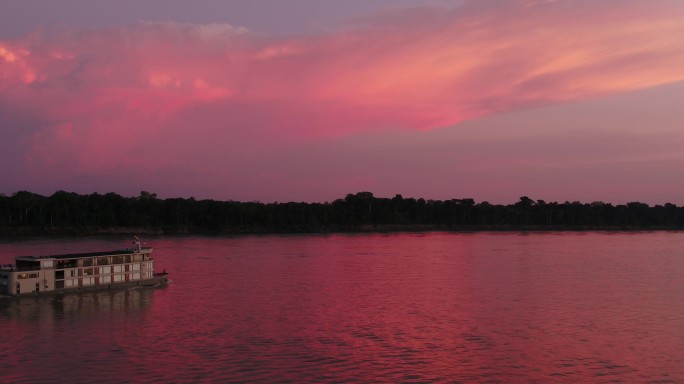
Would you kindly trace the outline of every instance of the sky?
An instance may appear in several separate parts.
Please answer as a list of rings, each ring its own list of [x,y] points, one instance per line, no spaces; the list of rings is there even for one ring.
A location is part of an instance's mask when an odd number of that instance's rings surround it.
[[[23,190],[49,195],[58,190],[137,196],[143,189],[163,197],[272,202],[298,201],[325,202],[365,190],[382,197],[466,198],[510,205],[522,196],[548,201],[677,203],[684,203],[684,0],[375,0],[353,1],[313,0],[99,0],[0,0],[0,193],[7,195]]]

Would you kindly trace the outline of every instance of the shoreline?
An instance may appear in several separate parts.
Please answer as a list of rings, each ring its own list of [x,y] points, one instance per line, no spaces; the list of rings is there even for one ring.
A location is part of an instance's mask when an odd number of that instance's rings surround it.
[[[154,236],[219,236],[242,235],[282,235],[378,233],[429,232],[473,233],[484,232],[647,232],[656,231],[669,232],[684,231],[684,227],[674,226],[542,226],[538,225],[520,226],[513,226],[509,225],[499,226],[484,225],[478,226],[400,225],[360,225],[343,227],[307,229],[236,228],[214,231],[208,231],[200,229],[176,228],[141,228],[133,227],[89,228],[55,228],[47,229],[25,228],[0,229],[0,239],[32,238],[39,237],[78,237],[101,236],[129,236],[133,235]]]

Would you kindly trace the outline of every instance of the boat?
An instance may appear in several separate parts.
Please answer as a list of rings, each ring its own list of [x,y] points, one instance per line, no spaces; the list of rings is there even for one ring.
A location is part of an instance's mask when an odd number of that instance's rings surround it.
[[[140,287],[148,287],[164,285],[170,282],[167,272],[158,273],[154,271],[154,260],[151,247],[142,247],[140,240],[136,237],[133,242],[134,247],[120,250],[40,256],[28,256],[16,257],[14,265],[8,264],[0,266],[0,296],[17,296],[42,294],[63,293],[75,291]]]

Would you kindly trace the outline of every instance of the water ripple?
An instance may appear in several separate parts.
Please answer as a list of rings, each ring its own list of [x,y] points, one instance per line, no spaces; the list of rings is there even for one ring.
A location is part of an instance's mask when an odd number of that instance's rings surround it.
[[[684,249],[683,233],[609,235],[597,233],[571,234],[420,234],[155,239],[160,266],[172,272],[175,282],[165,289],[106,292],[0,301],[2,382],[21,383],[46,382],[65,375],[74,383],[163,382],[196,383],[254,382],[275,383],[308,382],[347,383],[367,382],[390,383],[503,383],[630,382],[671,383],[684,382],[684,308],[680,301],[684,294],[684,258],[671,256]],[[17,243],[0,247],[14,247],[11,254],[26,254]]]

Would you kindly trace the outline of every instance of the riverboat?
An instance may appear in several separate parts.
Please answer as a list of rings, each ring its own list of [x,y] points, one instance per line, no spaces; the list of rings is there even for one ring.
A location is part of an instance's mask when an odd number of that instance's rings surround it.
[[[53,255],[47,256],[32,256],[16,257],[14,265],[0,265],[0,296],[13,296],[50,293],[64,293],[74,291],[127,288],[134,287],[147,287],[167,284],[169,281],[167,272],[155,273],[151,247],[142,247],[139,239],[135,237],[134,248],[109,251]]]

